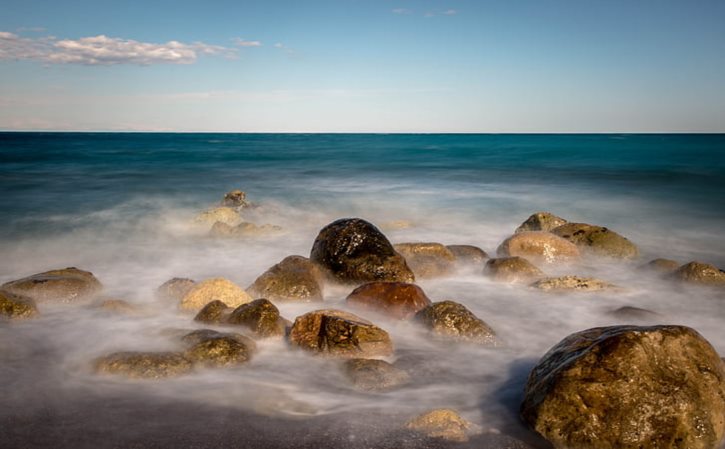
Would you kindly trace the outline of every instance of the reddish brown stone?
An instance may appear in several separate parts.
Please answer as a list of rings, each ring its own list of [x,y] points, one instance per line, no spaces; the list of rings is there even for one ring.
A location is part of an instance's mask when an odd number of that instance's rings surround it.
[[[398,319],[408,319],[424,308],[430,305],[431,301],[425,294],[421,288],[413,284],[398,282],[371,282],[355,289],[345,300],[348,304],[359,309],[374,311]]]

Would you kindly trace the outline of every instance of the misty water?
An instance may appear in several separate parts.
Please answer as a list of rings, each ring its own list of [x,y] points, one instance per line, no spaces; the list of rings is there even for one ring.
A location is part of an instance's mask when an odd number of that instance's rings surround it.
[[[257,446],[282,447],[288,438],[302,438],[306,443],[330,441],[376,445],[409,418],[433,408],[451,407],[492,434],[504,433],[541,445],[519,422],[517,413],[528,371],[549,348],[574,331],[625,322],[610,313],[621,306],[640,307],[661,314],[656,320],[636,324],[680,324],[693,327],[725,355],[723,291],[675,284],[637,267],[653,258],[664,257],[685,263],[694,259],[725,267],[725,138],[721,136],[594,135],[562,136],[94,134],[40,134],[0,133],[1,283],[51,269],[74,266],[93,272],[104,285],[103,297],[123,299],[139,307],[138,315],[113,314],[84,304],[40,303],[38,319],[0,323],[0,417],[8,435],[42,447],[52,437],[60,447],[143,446],[144,440],[163,447],[161,435],[203,422],[203,417],[244,416],[244,422],[224,421],[230,428],[255,428]],[[390,392],[366,393],[355,390],[340,370],[338,361],[310,356],[274,339],[258,343],[259,351],[248,365],[225,369],[198,369],[191,375],[156,381],[137,381],[93,373],[93,359],[117,351],[179,350],[178,329],[206,328],[172,303],[155,298],[155,289],[171,277],[226,278],[245,288],[267,269],[292,253],[307,256],[321,227],[341,217],[361,217],[377,225],[393,243],[428,242],[477,245],[493,257],[497,247],[530,213],[547,210],[567,219],[610,227],[640,246],[641,258],[632,262],[587,258],[575,266],[542,266],[547,275],[572,274],[601,278],[624,289],[580,294],[547,294],[519,285],[493,282],[475,268],[447,277],[417,281],[433,301],[451,299],[465,305],[494,329],[502,345],[496,348],[436,342],[416,325],[356,311],[390,333],[396,349],[389,361],[407,361],[415,382]],[[195,215],[219,202],[225,191],[241,188],[258,207],[243,213],[245,221],[282,226],[281,235],[241,239],[214,239],[192,221]],[[324,304],[278,304],[283,316],[290,320],[312,309],[346,307],[344,299],[352,288],[327,285]],[[409,222],[407,229],[390,226],[396,220]]]

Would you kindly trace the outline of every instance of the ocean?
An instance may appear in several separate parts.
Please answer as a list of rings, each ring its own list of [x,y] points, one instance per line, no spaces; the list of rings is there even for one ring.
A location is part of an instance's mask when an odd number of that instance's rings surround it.
[[[58,447],[163,447],[172,440],[181,446],[221,447],[228,442],[256,447],[285,447],[292,438],[302,438],[297,446],[382,447],[397,424],[429,408],[452,407],[493,435],[510,435],[536,447],[546,447],[519,422],[517,412],[528,371],[549,348],[572,332],[620,322],[609,312],[622,306],[640,307],[660,313],[661,323],[691,325],[725,355],[723,294],[695,287],[678,286],[635,268],[658,256],[685,263],[695,259],[725,268],[725,135],[649,134],[558,135],[316,134],[32,133],[0,132],[0,283],[51,269],[74,266],[93,272],[104,283],[106,297],[123,299],[148,311],[136,317],[109,315],[81,305],[41,304],[39,319],[15,323],[0,322],[1,437],[41,448],[55,440]],[[412,323],[372,320],[392,334],[397,357],[414,356],[425,359],[426,381],[385,393],[361,393],[350,389],[334,361],[316,359],[292,350],[280,341],[264,341],[251,364],[238,369],[197,372],[189,376],[156,382],[127,381],[94,374],[90,366],[97,356],[120,350],[167,350],[171,344],[164,330],[200,327],[190,317],[154,297],[155,288],[172,277],[202,279],[222,276],[245,288],[268,268],[291,254],[308,255],[319,229],[338,218],[359,217],[378,225],[392,242],[430,242],[477,245],[494,257],[498,245],[533,212],[548,211],[572,221],[603,225],[629,238],[640,248],[641,258],[631,263],[607,260],[590,261],[576,268],[547,268],[551,274],[593,275],[623,287],[624,291],[572,295],[544,295],[521,286],[496,283],[476,271],[417,282],[434,301],[452,299],[465,305],[494,329],[503,345],[495,349],[466,345],[445,346],[429,340]],[[214,239],[192,221],[196,214],[219,203],[226,191],[241,189],[257,207],[245,213],[249,222],[281,226],[281,234],[250,239]],[[324,307],[342,308],[349,289],[326,288]],[[280,304],[282,315],[291,320],[320,304]],[[187,429],[181,441],[171,438],[172,429]],[[203,410],[212,422],[201,423],[193,410]],[[310,432],[309,422],[327,430]],[[244,416],[244,424],[232,424],[235,416]],[[244,428],[255,429],[255,438],[245,434]],[[210,429],[223,436],[211,440]]]

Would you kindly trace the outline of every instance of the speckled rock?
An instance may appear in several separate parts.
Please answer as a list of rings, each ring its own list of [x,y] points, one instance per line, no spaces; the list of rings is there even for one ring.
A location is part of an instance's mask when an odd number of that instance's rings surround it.
[[[96,360],[95,365],[96,371],[100,373],[104,373],[121,375],[132,378],[147,379],[154,379],[178,376],[192,371],[192,362],[181,354],[172,352],[118,352],[100,358]]]
[[[197,331],[184,337],[183,340],[191,346],[184,352],[184,356],[188,359],[196,363],[209,367],[221,367],[237,365],[245,363],[251,360],[252,356],[256,349],[256,346],[253,340],[240,334],[222,333],[205,330],[208,332],[203,332]]]
[[[434,303],[418,312],[415,317],[418,322],[422,324],[433,333],[436,337],[447,340],[462,341],[493,346],[497,344],[496,334],[486,323],[461,304],[453,301],[443,301]]]
[[[259,298],[266,298],[274,302],[294,301],[299,302],[323,302],[322,275],[320,268],[305,257],[293,255],[287,257],[277,264],[273,266],[255,280],[247,290],[252,296]]]
[[[569,291],[588,292],[605,290],[610,289],[618,289],[619,287],[601,280],[594,278],[575,276],[570,276],[552,277],[541,279],[531,284],[530,287],[540,290],[554,292],[564,292]]]
[[[210,324],[220,324],[226,322],[226,321],[234,308],[228,306],[220,300],[214,300],[205,305],[198,313],[195,317],[194,321]]]
[[[192,279],[175,277],[162,284],[156,291],[156,297],[163,300],[167,300],[179,302],[196,284]]]
[[[347,358],[365,358],[391,355],[393,351],[392,342],[387,332],[364,319],[350,313],[337,310],[328,309],[313,311],[296,318],[288,336],[290,344],[308,351],[324,355]]]
[[[235,307],[250,302],[253,298],[240,287],[228,280],[223,278],[211,278],[198,283],[183,297],[179,307],[183,310],[194,311],[200,311],[205,305],[214,300],[218,300],[231,307]]]
[[[549,212],[538,212],[533,214],[516,229],[515,233],[530,231],[549,231],[559,226],[566,224],[568,221]]]
[[[383,360],[354,358],[346,361],[343,366],[344,372],[353,384],[356,389],[367,391],[387,391],[406,384],[410,381],[410,377],[406,371],[402,370]]]
[[[456,266],[459,268],[472,268],[477,270],[481,269],[489,258],[487,253],[479,247],[471,245],[447,245],[447,248],[452,252],[456,259]]]
[[[16,319],[30,318],[35,317],[38,313],[37,307],[34,301],[30,298],[0,290],[0,318],[5,317],[5,318]]]
[[[670,274],[676,270],[680,267],[679,263],[673,260],[661,258],[657,258],[652,260],[647,263],[640,266],[639,268],[642,270],[654,272],[661,274]]]
[[[415,276],[406,263],[405,259],[395,251],[387,238],[372,224],[364,220],[356,218],[338,220],[324,227],[319,233],[313,245],[310,256],[310,260],[324,268],[333,277],[339,282],[351,284],[361,284],[366,282],[381,281],[415,282]]]
[[[484,274],[496,281],[505,282],[530,282],[538,278],[545,276],[543,272],[529,261],[521,257],[506,257],[504,258],[497,258],[488,260],[484,270]]]
[[[207,210],[197,215],[194,219],[195,223],[203,225],[208,225],[210,226],[218,222],[233,226],[235,226],[240,223],[242,219],[237,211],[231,207],[216,207]]]
[[[357,288],[346,297],[346,303],[352,307],[365,311],[373,311],[397,319],[406,319],[412,317],[420,310],[430,305],[431,301],[420,287],[414,284],[398,282],[371,282]]]
[[[406,428],[419,432],[429,437],[438,438],[455,442],[467,442],[471,436],[479,434],[483,431],[480,426],[470,422],[459,415],[455,410],[449,409],[435,409],[417,416],[406,423]]]
[[[538,231],[525,231],[513,235],[500,244],[497,250],[497,255],[502,257],[511,256],[518,256],[523,257],[536,263],[564,263],[577,261],[581,255],[576,245],[562,238],[548,232]]]
[[[39,302],[47,301],[60,302],[69,302],[92,299],[102,291],[102,285],[91,272],[81,270],[73,267],[62,269],[54,270],[32,275],[28,277],[8,282],[2,285],[0,289],[19,295],[27,297]]]
[[[595,255],[621,259],[632,259],[639,256],[639,252],[638,247],[621,235],[605,227],[597,226],[581,223],[568,223],[550,230],[552,233],[569,241]]]
[[[451,274],[455,268],[456,257],[447,247],[439,243],[428,242],[430,243],[402,243],[394,245],[394,250],[404,257],[408,266],[413,272],[417,279],[434,278]]]
[[[246,193],[240,190],[236,189],[226,193],[222,201],[222,206],[231,208],[236,209],[241,209],[249,206],[246,200]]]
[[[278,308],[267,299],[258,299],[242,305],[237,308],[226,318],[225,323],[230,324],[243,326],[247,329],[257,338],[264,338],[278,336],[283,336],[285,333],[285,321],[280,315]]]
[[[689,283],[695,284],[717,286],[725,286],[725,272],[713,265],[701,262],[692,261],[680,267],[672,273],[672,277],[677,280]]]
[[[725,368],[712,346],[694,330],[683,326],[658,326],[644,327],[623,325],[590,329],[570,335],[547,352],[529,376],[521,411],[523,420],[558,448],[596,449],[605,448],[642,449],[668,448],[713,449],[718,447],[725,433]]]

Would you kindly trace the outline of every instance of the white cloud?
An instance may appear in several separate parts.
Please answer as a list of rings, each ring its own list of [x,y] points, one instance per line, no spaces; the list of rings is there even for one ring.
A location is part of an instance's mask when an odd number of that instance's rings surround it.
[[[200,42],[187,44],[176,41],[170,41],[162,44],[144,42],[128,39],[114,38],[101,35],[76,39],[58,39],[54,37],[26,38],[7,32],[0,32],[0,60],[37,60],[45,63],[95,65],[108,65],[125,64],[148,65],[161,63],[172,64],[190,64],[195,63],[199,55],[220,55],[230,57],[234,55],[234,50],[225,47],[205,44]]]
[[[405,15],[413,13],[412,12],[412,11],[408,9],[404,8],[396,8],[392,10],[392,13],[397,14],[405,14]]]
[[[235,45],[242,47],[258,47],[263,46],[261,42],[256,40],[252,41],[247,40],[240,38],[233,39]]]

